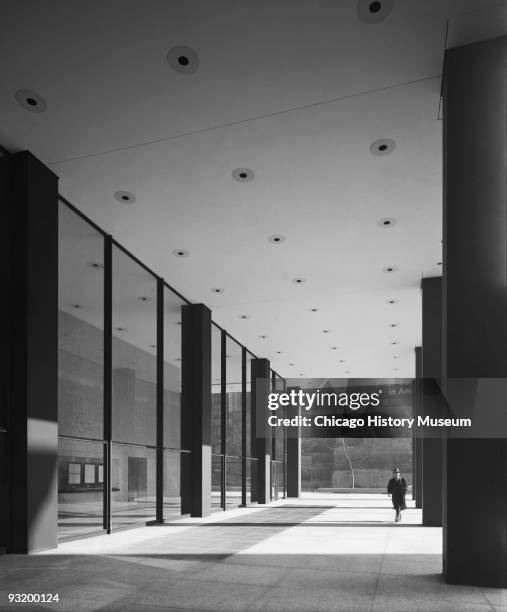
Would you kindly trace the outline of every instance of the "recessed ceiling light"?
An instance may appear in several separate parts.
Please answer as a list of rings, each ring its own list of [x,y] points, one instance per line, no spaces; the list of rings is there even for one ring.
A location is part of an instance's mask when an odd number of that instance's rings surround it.
[[[398,356],[393,356],[393,359],[398,359]]]
[[[262,339],[266,339],[269,337],[266,335],[259,335],[259,338]]]
[[[230,358],[230,355],[226,355],[226,358]]]
[[[181,321],[177,321],[173,324],[178,325],[182,325],[182,322]]]
[[[348,374],[350,373],[351,373],[351,372],[347,370],[347,371],[344,372]]]
[[[370,154],[377,156],[384,156],[389,154],[393,152],[396,146],[395,140],[391,139],[380,139],[373,142],[370,146]]]
[[[47,108],[45,100],[38,94],[30,90],[23,89],[15,92],[15,98],[19,105],[26,110],[32,112],[39,113],[44,112]]]
[[[93,269],[100,270],[98,269],[103,269],[103,264],[99,262],[88,262],[87,265],[88,268]]]
[[[224,292],[224,289],[222,288],[214,287],[216,288],[211,288],[211,292],[214,293],[219,294]]]
[[[393,0],[359,0],[357,7],[357,13],[360,20],[365,23],[372,24],[377,23],[383,20],[391,13],[393,6]]]
[[[254,175],[253,171],[247,168],[237,168],[232,172],[232,176],[236,181],[244,183],[252,181],[255,175]]]
[[[249,315],[243,314],[239,315],[238,314],[238,318],[243,319],[248,319],[249,317]]]
[[[114,198],[118,201],[124,204],[131,204],[135,202],[136,200],[135,196],[131,193],[130,192],[119,190],[121,191],[116,191],[114,194]]]
[[[198,54],[194,50],[189,47],[183,46],[175,46],[168,51],[167,56],[167,61],[172,68],[179,73],[184,74],[194,74],[198,68],[200,63]]]
[[[173,255],[176,257],[181,257],[179,258],[187,257],[189,256],[189,252],[187,250],[183,249],[176,249],[172,251],[172,255]]]
[[[442,264],[442,262],[437,262],[437,266],[441,266]]]
[[[292,363],[287,364],[290,366],[294,366],[296,364]]]
[[[323,329],[322,331],[321,329],[321,333],[326,334],[330,333],[331,330],[327,329]]]
[[[157,348],[157,345],[155,344],[150,344],[149,347],[152,348]]]
[[[397,271],[398,270],[397,266],[391,265],[384,267],[383,270],[384,273],[393,273]]]
[[[284,236],[277,234],[276,234],[268,237],[268,241],[274,244],[280,244],[284,242],[286,240]]]
[[[123,327],[117,327],[116,326],[115,331],[121,332],[125,331],[125,328]]]
[[[398,300],[393,298],[390,298],[386,300],[387,305],[388,304],[393,305],[398,303]]]
[[[152,300],[152,298],[148,296],[138,296],[137,300],[144,302],[148,302]]]
[[[312,307],[314,308],[310,308],[309,311],[312,312],[319,312],[320,310],[320,308],[316,307]]]
[[[390,322],[389,327],[394,328],[394,327],[398,327],[398,324],[396,323],[391,323]]]
[[[334,346],[330,348],[332,349],[330,350],[336,350],[339,348],[335,346]]]
[[[306,279],[299,277],[295,278],[292,281],[294,284],[301,285],[305,283],[306,281]]]
[[[181,361],[181,358],[176,358],[176,361],[179,362]]]
[[[392,343],[391,341],[391,345],[396,345],[399,343],[397,341],[393,341]]]
[[[72,304],[72,306],[71,304],[72,308],[77,309],[82,309],[82,306],[79,304]]]
[[[304,373],[300,373],[299,376],[304,376]]]
[[[394,226],[397,222],[395,218],[391,217],[385,217],[380,219],[377,223],[378,226],[383,227],[385,228]]]
[[[346,361],[342,359],[343,360],[339,360],[339,363],[343,363]]]
[[[276,354],[282,354],[282,351],[276,351]]]

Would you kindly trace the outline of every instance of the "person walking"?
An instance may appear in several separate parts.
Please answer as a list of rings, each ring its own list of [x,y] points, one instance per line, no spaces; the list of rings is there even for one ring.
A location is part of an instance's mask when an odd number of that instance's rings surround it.
[[[389,481],[387,485],[387,493],[391,498],[393,506],[396,512],[395,518],[395,522],[399,522],[401,519],[401,511],[406,509],[405,497],[407,489],[407,485],[405,479],[401,477],[400,469],[396,468],[393,471],[393,476]]]

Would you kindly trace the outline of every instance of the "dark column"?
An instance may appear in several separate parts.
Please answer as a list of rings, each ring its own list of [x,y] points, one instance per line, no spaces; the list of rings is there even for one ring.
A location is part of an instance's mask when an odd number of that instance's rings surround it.
[[[286,468],[287,478],[287,497],[299,498],[301,495],[301,444],[300,429],[298,426],[297,431],[297,437],[288,436],[286,441],[287,447],[287,464]],[[290,405],[287,409],[287,415],[289,418],[300,414],[300,408],[292,408]],[[290,388],[286,390],[289,394],[294,388]],[[295,428],[291,428],[292,432]]]
[[[413,476],[415,491],[415,507],[421,510],[423,501],[422,490],[422,477],[423,455],[423,447],[421,435],[415,435],[413,438],[413,461],[414,469]],[[415,347],[416,378],[414,386],[414,405],[415,419],[421,412],[421,399],[422,391],[421,387],[422,367],[422,347]]]
[[[191,454],[182,453],[182,513],[198,517],[208,516],[211,512],[211,311],[203,304],[182,306],[182,447],[191,450]]]
[[[506,89],[505,84],[506,36],[449,50],[446,54],[444,86],[444,264],[443,305],[444,381],[448,389],[454,379],[469,379],[472,395],[476,378],[506,377],[507,371],[507,310],[506,287],[507,268],[506,161]],[[504,482],[507,471],[507,439],[491,439],[453,438],[451,431],[444,443],[444,503],[443,516],[444,572],[449,583],[507,588],[507,487]],[[450,401],[450,410],[459,416],[461,406]],[[475,410],[488,409],[477,396]]]
[[[57,547],[57,468],[58,446],[58,205],[57,200],[58,178],[27,151],[11,156],[10,194],[7,202],[11,243],[9,267],[10,285],[4,296],[10,300],[10,317],[3,333],[9,333],[11,361],[9,440],[11,507],[8,553],[26,553]]]
[[[164,445],[164,283],[162,278],[157,278],[157,367],[156,390],[156,413],[157,417],[156,432],[157,447],[156,450],[156,521],[161,524],[164,520],[164,508],[163,504],[164,482],[164,453],[163,449]]]
[[[256,435],[254,452],[257,459],[257,501],[261,504],[265,504],[269,502],[271,497],[270,470],[270,439],[266,421],[267,404],[268,396],[270,392],[270,362],[266,359],[253,359],[251,362],[251,382],[252,386],[251,395],[252,401],[251,408],[254,415],[255,423],[255,430]],[[257,421],[262,418],[262,421]]]
[[[442,277],[433,277],[422,279],[422,366],[423,390],[420,407],[423,415],[428,415],[438,417],[438,392],[442,377]],[[424,526],[442,526],[442,437],[436,432],[423,432],[422,443],[422,520]]]

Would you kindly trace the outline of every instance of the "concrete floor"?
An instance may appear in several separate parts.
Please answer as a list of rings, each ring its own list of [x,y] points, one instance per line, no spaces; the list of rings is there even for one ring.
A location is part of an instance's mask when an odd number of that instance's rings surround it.
[[[273,505],[231,510],[202,519],[183,518],[168,525],[140,528],[63,544],[55,551],[28,556],[3,555],[0,559],[0,610],[39,609],[70,611],[93,610],[165,611],[174,610],[247,610],[304,612],[334,610],[353,611],[423,611],[476,612],[507,609],[507,590],[446,585],[441,578],[441,529],[420,527],[421,512],[410,507],[404,514],[402,524],[393,524],[393,511],[386,496],[378,495],[314,494],[299,500],[284,500]],[[8,593],[59,593],[59,604],[7,604]]]

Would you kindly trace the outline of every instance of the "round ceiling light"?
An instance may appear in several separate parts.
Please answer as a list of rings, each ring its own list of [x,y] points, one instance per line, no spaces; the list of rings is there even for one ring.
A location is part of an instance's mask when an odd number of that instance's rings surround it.
[[[157,348],[157,345],[155,344],[151,344],[150,343],[149,348]]]
[[[309,312],[319,312],[320,310],[321,309],[317,307],[313,307],[309,309]]]
[[[125,328],[123,327],[117,327],[116,326],[115,331],[121,332],[125,331]]]
[[[397,271],[398,269],[397,267],[393,265],[390,265],[383,268],[383,272],[388,273],[393,273]]]
[[[330,348],[332,349],[330,350],[336,350],[339,348],[335,346],[334,346]]]
[[[373,142],[370,146],[370,154],[377,156],[382,156],[387,155],[393,152],[396,146],[395,140],[391,139],[380,139]]]
[[[19,105],[23,108],[28,111],[37,113],[41,113],[45,111],[47,107],[45,100],[38,94],[29,90],[23,89],[15,92],[15,98]]]
[[[72,308],[77,309],[82,309],[82,306],[79,304],[72,304],[72,306],[71,304]]]
[[[179,258],[187,257],[189,256],[189,252],[187,250],[183,249],[176,249],[172,251],[172,255],[176,257],[181,257]]]
[[[398,300],[396,299],[391,298],[386,300],[386,304],[388,304],[393,305],[398,303]]]
[[[330,330],[328,329],[324,329],[320,331],[322,332],[320,333],[326,334],[330,333]]]
[[[383,227],[385,228],[394,226],[397,222],[395,218],[391,217],[385,217],[380,219],[377,223],[378,226]]]
[[[114,193],[114,198],[121,203],[126,204],[131,204],[135,202],[136,200],[135,196],[131,193],[126,191],[119,190]]]
[[[292,279],[292,282],[297,285],[301,285],[305,283],[306,281],[306,279],[299,277]]]
[[[266,335],[259,335],[259,338],[262,339],[266,339],[269,337]]]
[[[357,7],[357,14],[359,19],[363,22],[369,24],[375,24],[387,18],[392,11],[394,0],[359,0]]]
[[[342,359],[343,360],[339,360],[339,363],[343,363],[346,361]]]
[[[391,323],[390,322],[389,327],[393,328],[398,327],[398,324],[396,323]]]
[[[191,48],[184,46],[175,46],[168,51],[167,56],[167,60],[170,66],[177,72],[183,74],[192,74],[196,72],[200,63],[198,54]]]
[[[237,317],[244,320],[249,318],[249,315],[243,314],[242,314]]]
[[[442,262],[437,262],[437,266],[442,266]]]
[[[137,300],[144,302],[150,302],[152,298],[148,296],[138,296]]]
[[[296,364],[292,363],[287,364],[290,366],[294,366]]]
[[[397,341],[393,341],[392,343],[391,341],[391,345],[396,345],[399,343]]]
[[[276,354],[282,354],[282,351],[276,351]]]
[[[178,325],[182,325],[182,322],[181,321],[177,321],[173,324]]]
[[[254,175],[253,171],[247,168],[237,168],[232,172],[232,176],[236,181],[244,183],[252,181],[255,175]]]
[[[222,288],[214,287],[216,288],[211,288],[211,292],[216,294],[220,294],[224,292],[224,289]]]
[[[277,234],[276,234],[268,237],[268,241],[271,243],[276,244],[280,244],[284,242],[286,240],[284,236]]]
[[[87,265],[88,268],[92,269],[99,270],[104,268],[103,264],[99,262],[88,262]]]

